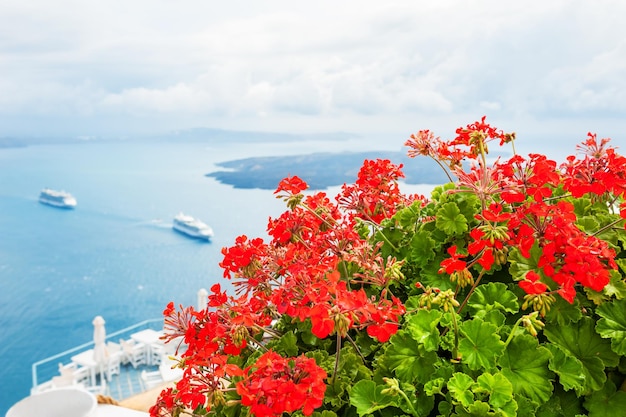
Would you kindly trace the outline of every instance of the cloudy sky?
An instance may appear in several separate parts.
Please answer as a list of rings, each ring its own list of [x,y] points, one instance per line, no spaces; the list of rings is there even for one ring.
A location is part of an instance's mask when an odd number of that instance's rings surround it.
[[[31,135],[125,135],[196,127],[293,132],[341,131],[387,133],[404,137],[416,130],[430,128],[444,136],[451,136],[455,128],[486,115],[493,124],[531,139],[580,141],[589,130],[626,144],[626,3],[621,0],[569,1],[423,0],[231,0],[222,2],[207,0],[2,0],[0,7],[0,136]]]

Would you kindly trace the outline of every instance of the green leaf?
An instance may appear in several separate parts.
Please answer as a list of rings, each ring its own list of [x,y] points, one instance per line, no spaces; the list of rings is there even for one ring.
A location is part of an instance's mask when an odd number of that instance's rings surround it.
[[[339,362],[337,371],[354,381],[362,379],[369,379],[372,373],[369,367],[366,366],[351,344],[347,344],[341,349]]]
[[[552,396],[547,402],[541,405],[533,416],[536,417],[564,417],[564,416],[560,400],[557,396]]]
[[[466,374],[462,373],[455,373],[449,381],[448,380],[447,386],[453,400],[453,402],[458,403],[466,407],[467,407],[474,402],[474,396],[472,388],[475,384],[474,380]]]
[[[428,264],[423,266],[419,273],[419,281],[425,286],[429,286],[433,288],[437,288],[442,291],[449,289],[454,290],[455,286],[451,281],[447,274],[441,274],[438,272],[440,268],[440,262],[445,258],[442,256],[437,256],[434,261],[429,262]]]
[[[582,230],[590,234],[591,234],[599,229],[600,225],[599,223],[594,217],[590,216],[585,216],[583,217],[579,217],[576,223]]]
[[[273,347],[277,353],[282,353],[288,356],[294,357],[298,355],[297,338],[293,331],[289,331],[279,338],[277,342]]]
[[[422,391],[417,391],[416,387],[411,384],[405,383],[400,383],[400,389],[404,392],[408,399],[408,404],[406,399],[398,397],[397,402],[397,407],[409,414],[413,411],[411,407],[413,407],[417,413],[418,416],[427,416],[434,407],[435,401],[434,396],[423,395]]]
[[[614,352],[620,355],[626,355],[626,300],[619,300],[621,301],[607,302],[603,303],[597,310],[597,314],[601,316],[596,325],[596,329],[602,338],[611,338],[611,347]]]
[[[461,213],[456,203],[450,202],[442,205],[436,213],[436,227],[441,230],[450,235],[456,235],[464,233],[468,230],[467,220]]]
[[[516,396],[515,399],[518,407],[517,412],[517,417],[536,417],[536,411],[538,407],[538,404],[525,397],[521,396]],[[551,416],[554,417],[556,416]]]
[[[535,271],[539,273],[540,269],[538,265],[541,252],[536,242],[534,243],[530,251],[530,258],[525,258],[517,248],[513,248],[508,254],[509,268],[509,272],[514,280],[517,281],[523,280],[529,271]]]
[[[445,382],[445,378],[434,378],[436,379],[432,379],[425,384],[424,385],[424,392],[425,392],[427,396],[433,396],[436,394],[443,394],[442,390],[444,386]]]
[[[550,381],[553,375],[548,368],[548,362],[551,356],[550,352],[544,347],[540,347],[536,339],[530,335],[524,334],[522,335],[514,336],[499,361],[504,376],[512,383],[513,387],[514,393],[526,397],[537,404],[541,404],[545,402],[550,398],[553,388]]]
[[[430,233],[424,230],[421,230],[413,235],[409,245],[410,249],[409,256],[409,261],[418,265],[426,263],[435,257],[434,249],[436,245],[436,241],[430,237]]]
[[[405,229],[414,229],[415,225],[419,223],[420,215],[422,210],[421,205],[421,201],[416,201],[409,206],[402,209],[397,212],[394,216],[400,226]]]
[[[574,205],[574,211],[578,217],[584,216],[590,212],[592,206],[590,198],[586,197],[582,197],[574,199],[569,201]]]
[[[619,271],[611,271],[609,283],[604,287],[603,292],[609,298],[614,296],[617,300],[626,299],[626,283],[623,278]],[[626,266],[626,260],[622,259],[616,259],[616,263],[624,270],[622,265]]]
[[[494,368],[496,363],[497,357],[501,355],[504,348],[504,344],[500,339],[497,332],[498,328],[493,324],[484,322],[480,319],[473,319],[462,323],[459,327],[462,337],[459,343],[459,353],[461,354],[463,362],[472,370],[476,370],[480,369],[487,370]]]
[[[583,388],[585,379],[583,365],[578,359],[564,351],[559,345],[553,344],[547,344],[545,347],[551,352],[552,356],[549,363],[549,369],[556,373],[559,377],[559,381],[565,390],[577,389],[580,390]]]
[[[489,374],[491,373],[484,373],[478,377],[476,381],[480,389],[489,395],[489,404],[495,409],[501,408],[513,400],[513,387],[510,381],[501,373]]]
[[[321,411],[322,412],[317,411],[312,414],[311,417],[337,417],[337,414],[333,411],[325,410]]]
[[[558,397],[563,415],[569,417],[579,415],[584,415],[585,413],[582,402],[583,398],[579,398],[574,391],[566,391],[556,388],[553,397]],[[545,416],[548,417],[554,417],[552,416]]]
[[[442,401],[438,403],[437,409],[439,413],[439,416],[450,416],[450,413],[451,415],[453,409],[453,405],[448,401]]]
[[[437,327],[442,315],[441,311],[420,309],[407,320],[406,329],[414,340],[423,345],[426,351],[436,351],[439,347],[439,331]]]
[[[544,334],[550,342],[558,345],[568,353],[578,359],[583,364],[583,373],[585,377],[585,383],[582,389],[575,389],[578,394],[588,394],[601,388],[606,381],[607,377],[604,370],[605,366],[610,367],[617,366],[620,358],[611,350],[610,341],[601,338],[595,331],[592,318],[585,317],[578,322],[565,326],[545,325]]]
[[[379,342],[372,338],[365,332],[359,332],[354,340],[360,351],[363,356],[366,357],[370,355],[370,354],[378,349],[380,345]]]
[[[607,417],[624,416],[626,413],[626,392],[616,390],[615,384],[609,380],[602,388],[601,390],[594,392],[588,397],[584,403],[584,407],[589,411],[589,417]]]
[[[431,374],[435,371],[435,365],[440,360],[435,352],[428,352],[415,341],[407,331],[401,330],[390,339],[389,344],[384,354],[380,359],[389,370],[393,371],[398,378],[404,382],[412,383],[416,381],[423,383],[427,382],[430,378]]]
[[[335,358],[330,356],[327,351],[317,350],[305,352],[305,356],[309,358],[313,358],[316,362],[316,364],[322,368],[330,375],[334,370]]]
[[[505,284],[491,282],[491,283],[480,285],[476,288],[469,300],[468,303],[473,315],[481,311],[489,311],[494,309],[514,314],[519,311],[519,305],[517,301],[517,296],[512,292],[508,290]]]
[[[396,398],[381,392],[388,387],[384,385],[376,385],[375,381],[367,380],[361,380],[353,386],[350,392],[350,403],[356,407],[357,413],[361,416],[367,415],[391,405],[395,405]]]
[[[468,414],[465,414],[462,410],[458,410],[460,416],[475,417],[488,417],[495,414],[489,413],[490,407],[488,403],[480,401],[477,401],[467,407]]]
[[[494,325],[498,328],[502,327],[505,324],[506,318],[504,314],[497,310],[492,310],[484,313],[477,312],[475,316],[477,318],[479,318],[486,322]]]
[[[561,297],[556,297],[556,301],[551,306],[546,315],[546,321],[563,326],[570,324],[568,323],[577,322],[582,316],[580,304],[576,298],[572,304],[571,304]]]

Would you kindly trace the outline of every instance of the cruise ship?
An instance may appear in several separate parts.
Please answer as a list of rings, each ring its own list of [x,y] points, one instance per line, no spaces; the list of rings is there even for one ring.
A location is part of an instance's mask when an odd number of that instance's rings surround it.
[[[213,232],[212,228],[203,222],[190,216],[186,215],[180,212],[173,220],[173,229],[179,232],[195,238],[204,239],[209,240],[213,236]]]
[[[46,188],[41,191],[39,198],[39,202],[56,207],[65,208],[72,208],[76,207],[77,203],[76,199],[69,193],[64,191],[58,191]]]

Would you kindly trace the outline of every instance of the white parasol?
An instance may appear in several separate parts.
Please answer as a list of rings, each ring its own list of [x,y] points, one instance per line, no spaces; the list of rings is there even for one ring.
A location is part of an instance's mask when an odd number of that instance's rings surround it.
[[[108,358],[108,352],[106,346],[106,340],[105,320],[100,316],[96,316],[93,321],[94,329],[94,355],[93,359],[98,365],[100,370],[100,374],[103,375],[103,368],[106,363]]]
[[[202,288],[198,291],[197,296],[197,303],[198,311],[201,311],[207,308],[208,302],[208,297],[209,293],[208,292],[205,288]]]

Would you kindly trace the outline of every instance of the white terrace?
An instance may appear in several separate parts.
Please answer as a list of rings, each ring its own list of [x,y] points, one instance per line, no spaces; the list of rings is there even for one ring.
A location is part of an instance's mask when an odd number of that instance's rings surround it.
[[[182,369],[172,367],[176,363],[173,356],[177,347],[176,343],[164,344],[161,339],[163,319],[147,320],[103,337],[98,341],[98,329],[96,323],[100,318],[95,318],[94,341],[76,347],[39,361],[32,365],[32,384],[31,395],[52,389],[71,386],[80,386],[95,394],[101,394],[120,401],[167,382],[174,381],[181,377]]]

